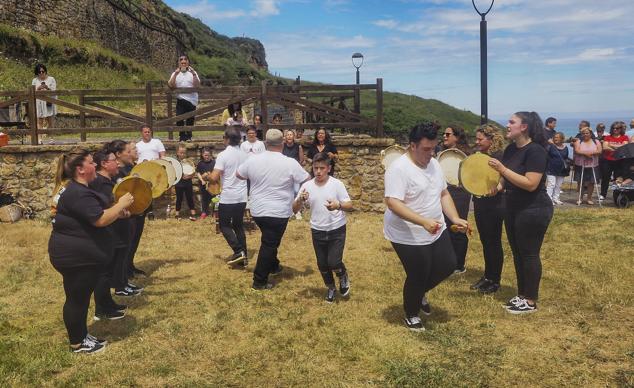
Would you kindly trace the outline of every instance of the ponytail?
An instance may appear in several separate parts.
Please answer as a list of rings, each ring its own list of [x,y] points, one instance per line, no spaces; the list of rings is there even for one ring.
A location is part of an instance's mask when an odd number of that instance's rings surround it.
[[[527,125],[527,133],[529,138],[534,142],[546,147],[548,142],[544,129],[544,124],[537,112],[532,111],[532,112],[523,111],[521,112],[516,112],[515,115],[521,119],[522,123]]]
[[[82,165],[86,158],[90,153],[86,150],[78,149],[62,155],[58,161],[55,178],[56,186],[60,186],[62,182],[73,179],[75,175],[76,168]]]

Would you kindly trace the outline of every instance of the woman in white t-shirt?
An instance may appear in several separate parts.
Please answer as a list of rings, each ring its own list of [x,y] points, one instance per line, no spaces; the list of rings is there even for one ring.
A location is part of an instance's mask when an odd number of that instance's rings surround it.
[[[297,213],[306,203],[311,209],[311,228],[313,244],[317,260],[317,264],[327,289],[325,301],[329,303],[334,301],[336,290],[333,272],[338,276],[340,284],[339,292],[344,297],[349,295],[350,285],[349,277],[343,261],[343,253],[346,236],[346,217],[344,211],[351,211],[353,206],[344,184],[336,178],[329,176],[331,167],[329,157],[324,153],[317,153],[313,159],[313,172],[315,177],[302,185],[299,193],[293,203],[293,212]]]
[[[424,295],[455,271],[456,258],[442,213],[460,230],[467,232],[469,228],[468,222],[460,218],[447,187],[443,173],[437,160],[433,158],[435,148],[438,142],[437,137],[438,125],[427,121],[412,128],[409,135],[410,146],[407,152],[391,164],[385,174],[385,199],[387,207],[384,218],[384,235],[391,243],[401,261],[407,275],[403,290],[403,298],[406,326],[412,331],[423,331],[424,327],[419,316],[421,308],[427,316],[432,312]]]
[[[196,88],[200,86],[200,80],[197,73],[190,64],[189,58],[185,55],[179,57],[179,66],[172,74],[168,82],[169,88]],[[198,94],[194,92],[192,93],[180,93],[176,94],[176,116],[190,112],[195,111],[198,104]],[[179,141],[190,141],[192,138],[192,131],[179,131]],[[176,126],[193,126],[195,119],[193,115],[192,117],[177,122]]]

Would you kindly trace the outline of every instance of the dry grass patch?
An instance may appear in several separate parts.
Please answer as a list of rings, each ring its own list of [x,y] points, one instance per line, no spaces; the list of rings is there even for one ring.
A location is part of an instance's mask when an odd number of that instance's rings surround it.
[[[0,227],[0,385],[107,386],[411,386],[539,386],[632,386],[634,382],[634,330],[632,296],[634,292],[634,237],[631,233],[631,211],[608,209],[558,210],[549,230],[543,252],[544,273],[539,313],[528,316],[514,317],[504,312],[500,304],[513,295],[515,282],[511,259],[506,260],[501,291],[496,296],[480,296],[467,288],[482,273],[481,247],[476,234],[470,243],[466,275],[450,278],[429,295],[434,313],[426,321],[427,332],[413,335],[401,325],[403,269],[388,242],[382,238],[382,215],[356,214],[350,216],[345,261],[351,273],[351,297],[328,306],[323,300],[325,290],[314,259],[308,222],[291,220],[279,254],[285,269],[270,292],[250,291],[251,273],[228,269],[223,260],[231,253],[221,236],[214,233],[212,222],[156,221],[148,223],[137,257],[137,265],[151,273],[148,278],[137,281],[147,289],[142,295],[125,301],[130,305],[129,314],[121,321],[89,323],[90,331],[111,341],[104,354],[80,358],[68,352],[61,314],[63,295],[60,276],[49,264],[46,251],[50,225],[42,222],[24,222]],[[259,231],[248,235],[250,255],[257,252]]]

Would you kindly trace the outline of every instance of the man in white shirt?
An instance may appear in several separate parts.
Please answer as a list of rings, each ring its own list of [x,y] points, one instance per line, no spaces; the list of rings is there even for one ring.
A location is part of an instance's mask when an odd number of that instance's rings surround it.
[[[163,143],[158,139],[152,138],[152,132],[151,128],[147,125],[142,125],[141,132],[142,140],[136,143],[136,148],[138,156],[138,164],[146,160],[155,160],[160,159],[164,157],[166,152]]]
[[[182,55],[179,59],[179,66],[172,74],[168,82],[168,86],[173,89],[176,88],[196,88],[200,86],[200,80],[198,74],[190,65],[189,59],[186,55]],[[198,95],[195,91],[194,93],[178,93],[176,96],[176,116],[189,112],[195,111],[198,104]],[[192,137],[192,131],[181,131],[179,134],[179,141],[190,141]],[[193,115],[192,117],[177,122],[176,126],[193,126],[195,119]]]
[[[313,159],[313,171],[315,178],[303,184],[293,204],[293,211],[297,212],[307,203],[312,211],[310,220],[312,239],[318,267],[327,288],[325,301],[329,303],[334,302],[336,291],[333,271],[340,280],[340,294],[345,297],[349,295],[350,284],[347,270],[343,262],[343,254],[346,236],[346,217],[344,211],[352,210],[352,203],[343,183],[334,177],[328,176],[331,169],[330,159],[326,153],[317,153]]]
[[[310,179],[310,176],[295,159],[288,158],[282,154],[283,146],[283,133],[277,129],[269,129],[266,134],[266,151],[252,156],[238,168],[237,177],[244,180],[249,179],[251,183],[251,215],[261,231],[261,244],[254,273],[253,290],[260,290],[270,289],[274,286],[268,282],[268,274],[277,274],[282,270],[277,255],[278,250],[290,216],[293,215],[292,204],[294,197],[294,185],[302,183]]]
[[[229,265],[238,264],[247,267],[247,246],[243,220],[247,199],[247,183],[236,176],[237,169],[246,159],[246,154],[240,151],[240,133],[238,127],[230,127],[225,130],[224,141],[226,148],[217,157],[214,168],[210,176],[210,181],[214,183],[221,181],[222,190],[220,194],[218,213],[220,229],[225,239],[234,253],[228,261]]]
[[[257,128],[251,124],[247,129],[246,136],[247,137],[246,141],[242,142],[239,148],[249,156],[247,157],[264,152],[266,149],[264,142],[257,139]]]
[[[411,331],[423,331],[424,327],[419,316],[421,308],[427,316],[432,312],[424,294],[436,286],[455,270],[456,258],[442,213],[453,223],[458,230],[466,233],[470,229],[467,221],[460,218],[446,184],[443,172],[437,160],[433,158],[435,148],[438,142],[437,137],[438,125],[427,121],[412,128],[409,135],[410,146],[407,152],[392,163],[385,173],[385,199],[387,207],[384,218],[384,236],[391,242],[407,274],[403,290],[405,317],[405,324]]]

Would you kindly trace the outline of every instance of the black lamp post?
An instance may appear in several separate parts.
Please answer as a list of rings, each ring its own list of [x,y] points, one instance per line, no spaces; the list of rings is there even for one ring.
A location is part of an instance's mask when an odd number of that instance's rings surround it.
[[[490,0],[490,4],[488,8],[485,12],[480,11],[476,5],[474,0],[472,0],[473,7],[481,17],[480,26],[480,59],[481,81],[481,124],[486,124],[488,120],[488,110],[487,67],[487,22],[485,18],[492,8],[495,0]]]
[[[364,56],[360,53],[357,52],[352,55],[352,63],[356,70],[356,84],[359,85],[360,83],[360,75],[359,68],[363,65]],[[360,92],[358,88],[354,91],[354,113],[360,113]]]

